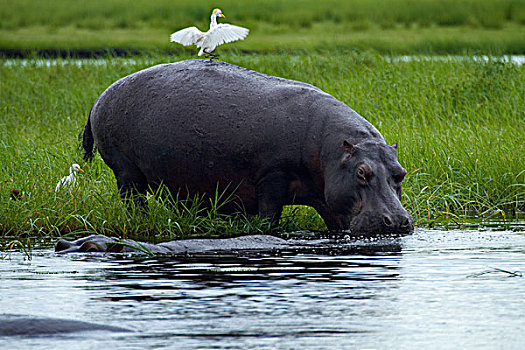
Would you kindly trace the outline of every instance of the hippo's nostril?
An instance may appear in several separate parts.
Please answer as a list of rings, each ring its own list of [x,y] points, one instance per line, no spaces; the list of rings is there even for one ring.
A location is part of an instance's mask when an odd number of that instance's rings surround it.
[[[405,227],[409,226],[409,221],[408,216],[407,218],[406,216],[402,218],[401,223],[401,227],[405,228]]]
[[[392,226],[392,221],[390,217],[385,215],[383,218],[383,221],[385,225],[389,227]]]

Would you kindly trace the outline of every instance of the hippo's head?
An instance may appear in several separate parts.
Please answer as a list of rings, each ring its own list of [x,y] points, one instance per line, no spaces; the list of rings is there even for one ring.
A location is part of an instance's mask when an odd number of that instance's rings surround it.
[[[411,215],[404,209],[400,201],[401,195],[401,184],[407,172],[397,161],[397,143],[390,147],[384,143],[374,142],[366,142],[355,145],[345,140],[341,146],[343,154],[327,174],[325,185],[325,200],[331,213],[331,220],[325,220],[329,229],[349,229],[355,234],[369,235],[388,234],[407,234],[413,231],[413,223]]]

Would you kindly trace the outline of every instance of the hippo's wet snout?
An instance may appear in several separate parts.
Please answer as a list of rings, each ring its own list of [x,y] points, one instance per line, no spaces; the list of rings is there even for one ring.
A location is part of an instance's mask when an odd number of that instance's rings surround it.
[[[400,230],[403,232],[407,230],[411,230],[412,229],[411,218],[406,214],[400,214],[393,218],[392,216],[387,214],[383,216],[383,220],[382,221],[384,226],[388,231],[392,231],[392,230],[396,231],[396,232]]]
[[[410,234],[413,230],[413,224],[411,216],[407,213],[399,213],[395,214],[391,212],[387,212],[379,215],[371,210],[366,212],[363,212],[352,220],[350,230],[356,234],[372,235],[385,234]]]
[[[407,229],[412,230],[413,228],[412,220],[410,216],[408,215],[404,215],[403,217],[402,215],[400,226],[403,229]]]
[[[386,215],[383,218],[383,222],[386,227],[392,227],[393,225],[392,218],[391,220],[390,216]]]

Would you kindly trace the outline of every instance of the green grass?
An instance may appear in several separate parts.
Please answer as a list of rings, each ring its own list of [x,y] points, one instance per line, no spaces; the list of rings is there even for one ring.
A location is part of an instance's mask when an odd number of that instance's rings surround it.
[[[221,51],[232,49],[254,52],[281,52],[294,53],[300,50],[350,49],[355,48],[388,53],[492,53],[525,54],[525,0],[328,0],[320,2],[315,0],[284,1],[280,0],[252,1],[222,0],[220,5],[227,17],[226,22],[248,27],[251,31],[246,40],[224,46]],[[158,50],[181,53],[182,47],[169,42],[169,33],[194,24],[203,30],[209,26],[210,11],[219,5],[215,1],[171,0],[96,0],[84,1],[56,0],[50,1],[20,0],[16,1],[0,0],[0,51],[23,52],[27,50],[74,50],[123,49]]]
[[[220,5],[228,17],[245,24],[268,23],[274,26],[287,26],[293,28],[307,27],[316,22],[330,21],[335,23],[346,22],[366,22],[377,23],[385,28],[396,23],[407,25],[416,23],[422,26],[428,26],[433,24],[445,26],[458,25],[470,25],[491,28],[499,28],[507,21],[525,24],[525,2],[521,0],[417,0],[326,0],[322,2],[315,0],[299,0],[293,1],[271,0],[260,1],[254,0],[245,0],[241,2],[233,0],[221,0]],[[24,0],[15,1],[0,0],[0,28],[15,29],[36,25],[55,27],[75,26],[81,28],[99,29],[104,28],[136,28],[151,27],[171,29],[175,26],[207,25],[212,8],[219,6],[216,1],[205,0],[197,2],[190,0],[136,0],[131,3],[126,0],[93,0],[86,2],[63,0],[46,1]]]
[[[409,172],[404,183],[403,203],[421,227],[442,220],[463,221],[470,217],[512,219],[525,210],[525,111],[525,68],[493,61],[483,63],[467,58],[454,62],[431,61],[402,62],[372,53],[330,54],[294,55],[275,54],[259,55],[224,54],[222,58],[226,61],[269,74],[312,83],[346,103],[376,126],[390,144],[399,142],[399,161]],[[98,156],[90,163],[83,163],[77,137],[83,129],[91,105],[102,91],[117,79],[150,65],[184,58],[156,57],[151,59],[137,58],[133,64],[121,59],[107,59],[104,64],[78,66],[67,60],[49,67],[33,64],[0,65],[0,234],[56,236],[71,233],[97,233],[127,237],[146,237],[150,240],[196,236],[221,236],[267,232],[270,226],[263,220],[224,216],[215,211],[201,211],[187,201],[185,206],[165,206],[166,196],[150,196],[148,215],[129,212],[119,198],[112,172]],[[288,207],[281,221],[281,230],[322,229],[324,224],[313,210],[301,207]],[[79,179],[79,184],[72,196],[68,193],[55,196],[53,190],[58,180],[67,173],[72,162],[78,162],[86,172]],[[17,201],[9,199],[8,188],[20,188],[32,194]]]
[[[464,27],[446,27],[413,29],[402,27],[383,29],[375,27],[365,31],[355,32],[340,26],[334,26],[330,23],[316,23],[311,28],[279,32],[266,31],[265,26],[259,31],[253,30],[246,40],[225,45],[218,48],[217,53],[233,53],[241,51],[252,53],[276,53],[295,54],[307,52],[321,53],[328,51],[345,52],[355,50],[374,50],[380,53],[415,54],[471,54],[475,53],[504,54],[525,54],[525,26],[511,24],[499,30]],[[30,57],[33,53],[41,51],[50,55],[58,55],[58,51],[69,52],[68,56],[93,56],[97,50],[113,50],[169,53],[178,55],[185,51],[189,53],[196,52],[194,47],[187,48],[167,41],[171,31],[164,31],[152,28],[140,30],[107,29],[95,31],[70,27],[60,28],[50,33],[44,28],[29,27],[12,32],[0,31],[0,56],[10,50],[14,53],[21,53]]]

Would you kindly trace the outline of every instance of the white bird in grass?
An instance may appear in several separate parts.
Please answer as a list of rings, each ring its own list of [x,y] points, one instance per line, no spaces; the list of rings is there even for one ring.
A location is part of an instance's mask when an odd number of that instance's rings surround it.
[[[76,183],[76,173],[79,171],[84,173],[84,169],[83,171],[78,164],[73,164],[70,168],[70,175],[68,176],[63,177],[58,183],[56,187],[55,192],[58,192],[64,189],[65,189],[71,192],[73,189]]]
[[[220,9],[214,9],[211,15],[210,29],[206,32],[202,32],[194,26],[183,29],[171,34],[170,41],[179,43],[185,46],[188,46],[194,44],[201,49],[199,50],[198,56],[204,55],[211,60],[219,56],[211,53],[218,45],[230,42],[244,39],[248,34],[249,30],[245,28],[229,24],[217,24],[217,17],[225,17]]]

